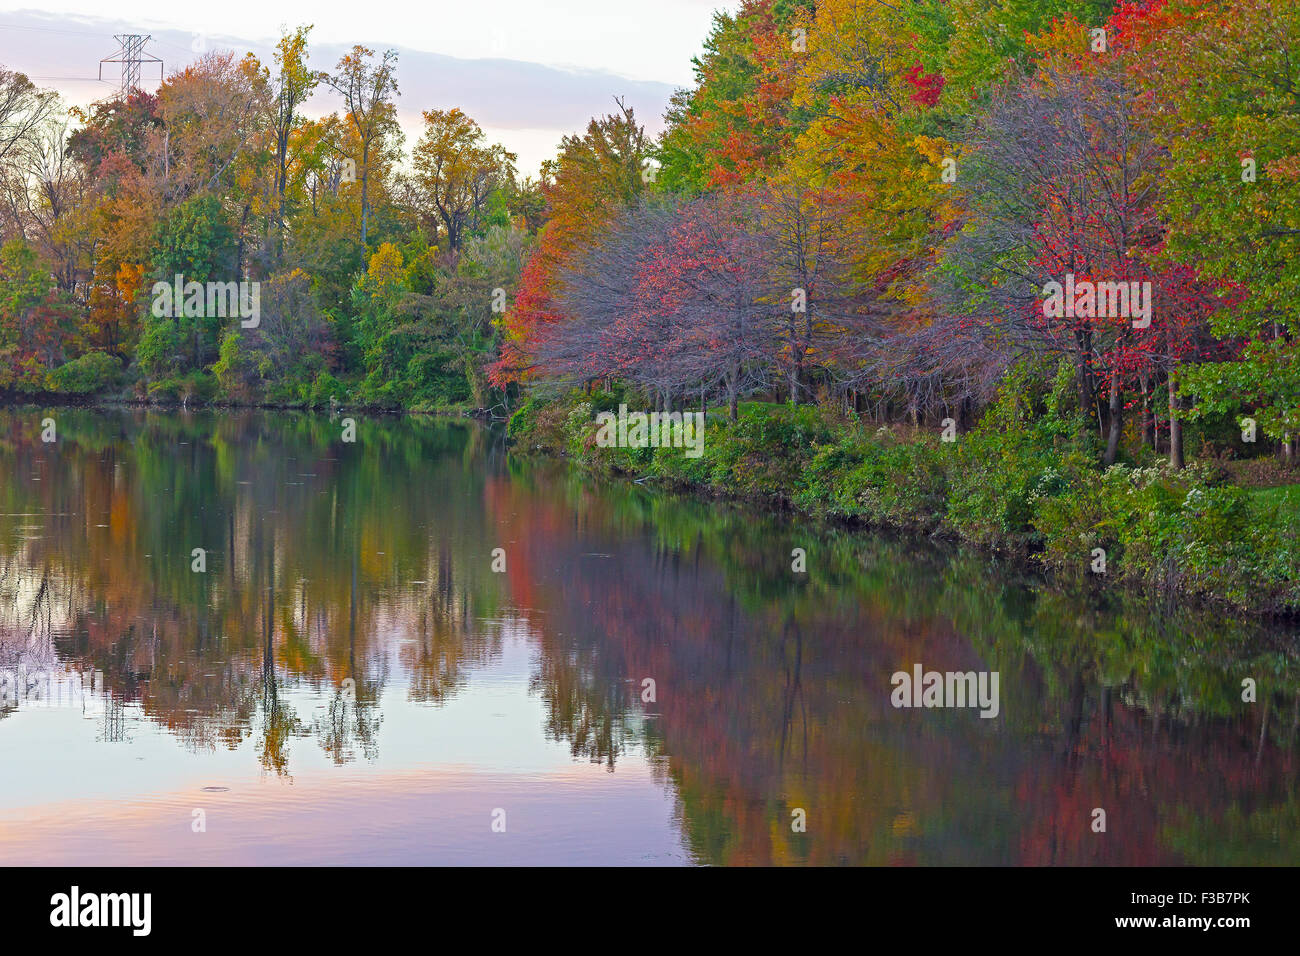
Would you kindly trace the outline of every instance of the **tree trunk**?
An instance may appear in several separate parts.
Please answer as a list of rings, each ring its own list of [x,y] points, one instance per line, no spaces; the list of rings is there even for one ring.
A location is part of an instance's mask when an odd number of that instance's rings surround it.
[[[1122,391],[1118,369],[1112,375],[1108,407],[1109,427],[1104,462],[1108,466],[1114,464],[1116,460],[1121,437],[1123,420],[1123,410]]]
[[[1094,404],[1090,379],[1086,364],[1086,356],[1082,351],[1079,355],[1076,370],[1076,379],[1080,416],[1084,423],[1083,429],[1087,428],[1087,419],[1092,416]]]
[[[369,144],[368,139],[363,145],[361,196],[361,241],[364,248],[368,243],[368,215],[369,211],[368,198],[368,174],[369,170],[368,157]]]
[[[1176,378],[1171,370],[1168,379],[1170,437],[1170,446],[1169,459],[1174,468],[1182,469],[1185,465],[1181,424],[1178,415],[1179,403],[1177,393]]]
[[[1141,440],[1144,446],[1155,448],[1155,427],[1154,414],[1152,406],[1152,384],[1147,373],[1143,372],[1140,377],[1141,397],[1142,395]]]
[[[734,362],[726,379],[729,417],[733,423],[738,421],[738,401],[739,379],[739,368]]]

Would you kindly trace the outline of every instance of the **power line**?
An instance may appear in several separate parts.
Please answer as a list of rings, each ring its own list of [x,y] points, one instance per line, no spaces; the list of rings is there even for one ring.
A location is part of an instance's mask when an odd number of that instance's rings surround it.
[[[102,34],[83,31],[74,31],[59,29],[16,25],[4,22],[3,27],[7,30],[24,30],[38,32],[43,32],[78,36],[93,37],[97,39],[102,38]]]
[[[174,49],[184,52],[192,54],[196,52],[192,47],[188,48],[185,47],[167,40],[156,40],[155,42],[161,43]]]

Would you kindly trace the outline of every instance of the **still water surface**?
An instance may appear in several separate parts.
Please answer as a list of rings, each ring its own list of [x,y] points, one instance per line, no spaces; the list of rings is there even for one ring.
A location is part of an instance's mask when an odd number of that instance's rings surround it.
[[[343,443],[338,419],[279,413],[162,413],[18,409],[0,415],[0,864],[1176,864],[1300,864],[1296,632],[1093,591],[1063,591],[983,555],[906,539],[847,531],[625,484],[592,482],[559,465],[511,457],[498,431],[431,419],[358,419],[356,443]],[[927,670],[998,671],[1001,713],[989,720],[970,709],[894,709],[890,675],[919,663]],[[791,573],[791,550],[806,549],[808,573]],[[57,442],[41,442],[41,418],[57,419]],[[1242,679],[1257,681],[1257,701],[1242,702]],[[493,572],[495,548],[504,549],[505,572]]]

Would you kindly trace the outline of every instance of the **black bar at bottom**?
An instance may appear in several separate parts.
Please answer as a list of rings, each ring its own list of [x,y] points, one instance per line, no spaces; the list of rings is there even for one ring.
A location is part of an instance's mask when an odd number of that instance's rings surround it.
[[[1184,940],[1193,935],[1228,944],[1260,929],[1279,933],[1288,927],[1294,874],[1287,869],[938,869],[704,870],[688,873],[644,869],[592,870],[370,868],[337,868],[0,869],[0,907],[7,942],[33,937],[91,942],[115,937],[130,945],[155,942],[238,946],[267,932],[288,943],[380,941],[422,924],[457,926],[499,943],[502,934],[570,931],[659,934],[678,930],[688,938],[714,934],[729,939],[792,933],[813,941],[847,932],[860,939],[891,928],[911,926],[928,943],[975,940],[972,931],[1035,932],[1047,925],[1066,939]]]

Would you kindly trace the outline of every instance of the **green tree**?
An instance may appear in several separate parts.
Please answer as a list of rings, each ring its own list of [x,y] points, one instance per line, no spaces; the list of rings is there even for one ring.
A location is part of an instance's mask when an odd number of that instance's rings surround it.
[[[173,284],[179,275],[181,283],[233,282],[237,280],[235,234],[228,222],[220,200],[213,194],[205,193],[181,204],[160,224],[155,238],[153,272],[158,281]],[[137,357],[142,371],[154,378],[201,370],[215,355],[223,325],[232,319],[210,314],[205,306],[198,315],[189,314],[182,299],[159,316],[150,301]]]
[[[1294,5],[1237,1],[1226,4],[1186,0],[1170,7],[1183,18],[1179,29],[1164,31],[1151,51],[1168,68],[1157,73],[1157,94],[1169,105],[1161,111],[1170,161],[1165,188],[1165,212],[1169,222],[1168,251],[1174,257],[1231,286],[1226,307],[1213,318],[1213,329],[1222,338],[1241,345],[1240,361],[1206,363],[1186,374],[1182,387],[1193,399],[1193,416],[1242,411],[1255,418],[1262,433],[1281,442],[1288,460],[1294,462],[1300,431],[1300,9]]]

